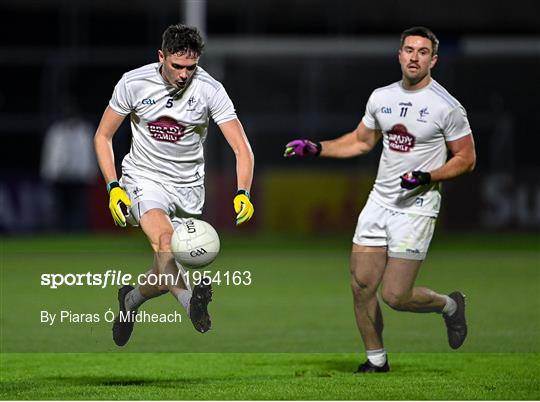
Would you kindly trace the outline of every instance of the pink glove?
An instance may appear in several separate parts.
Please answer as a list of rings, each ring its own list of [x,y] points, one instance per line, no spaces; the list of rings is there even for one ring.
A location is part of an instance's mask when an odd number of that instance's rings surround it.
[[[291,157],[296,155],[300,157],[313,156],[318,156],[320,153],[322,148],[320,142],[315,143],[307,139],[296,139],[286,144],[286,148],[284,153],[284,157]]]

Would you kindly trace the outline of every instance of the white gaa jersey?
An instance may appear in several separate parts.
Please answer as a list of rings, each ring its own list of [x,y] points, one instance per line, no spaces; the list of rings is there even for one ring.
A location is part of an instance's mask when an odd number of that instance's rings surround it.
[[[206,138],[210,115],[217,125],[235,119],[236,115],[234,107],[222,84],[213,78],[202,67],[197,67],[187,87],[180,91],[168,83],[160,74],[160,63],[152,63],[124,74],[116,86],[108,105],[115,111],[122,115],[130,114],[133,138],[130,151],[122,161],[122,170],[123,174],[140,176],[179,187],[201,185],[204,181],[204,162],[203,145]]]
[[[407,172],[416,170],[429,172],[442,166],[447,161],[447,148],[445,142],[457,140],[471,133],[465,110],[457,100],[433,79],[430,84],[420,90],[410,91],[404,89],[400,81],[373,91],[368,101],[365,114],[362,121],[368,128],[381,130],[383,134],[383,148],[376,180],[369,197],[387,209],[436,217],[439,211],[441,201],[440,182],[408,190],[400,188],[400,176]]]

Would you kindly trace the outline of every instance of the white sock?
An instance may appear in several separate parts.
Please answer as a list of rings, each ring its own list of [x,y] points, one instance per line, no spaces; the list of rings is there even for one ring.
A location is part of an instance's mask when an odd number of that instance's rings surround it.
[[[182,275],[182,278],[187,288],[187,290],[192,291],[191,286],[189,282],[189,277],[188,279],[187,273],[184,267],[179,263],[175,260],[176,265]]]
[[[184,290],[179,293],[179,294],[177,298],[180,303],[184,308],[188,314],[189,316],[189,312],[190,302],[192,296],[192,292],[188,290]]]
[[[369,361],[374,365],[378,367],[382,367],[386,362],[387,360],[387,356],[386,352],[384,348],[380,349],[372,350],[367,350],[366,353]]]
[[[448,316],[451,316],[456,312],[457,308],[457,304],[453,299],[446,295],[443,296],[446,298],[446,303],[444,307],[443,308],[442,313]]]
[[[125,305],[127,310],[130,311],[134,311],[138,309],[147,299],[141,294],[139,286],[129,292],[128,293],[125,298]]]

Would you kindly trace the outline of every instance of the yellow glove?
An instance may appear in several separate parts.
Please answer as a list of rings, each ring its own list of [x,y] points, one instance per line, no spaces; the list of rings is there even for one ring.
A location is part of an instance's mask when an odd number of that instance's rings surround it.
[[[109,192],[109,208],[115,224],[122,227],[126,227],[126,220],[119,203],[122,203],[126,206],[131,206],[131,201],[124,190],[119,186],[118,182],[112,182],[107,185]]]
[[[254,211],[254,207],[250,200],[250,195],[248,191],[242,190],[238,190],[237,194],[233,201],[235,212],[237,213],[236,220],[236,225],[239,225],[251,219],[253,215]]]

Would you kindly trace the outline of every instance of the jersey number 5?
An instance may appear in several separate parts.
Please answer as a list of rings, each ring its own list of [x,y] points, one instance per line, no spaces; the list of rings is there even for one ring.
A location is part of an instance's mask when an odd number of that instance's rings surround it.
[[[167,108],[171,108],[173,105],[173,100],[174,99],[170,98],[167,100],[166,107]]]

